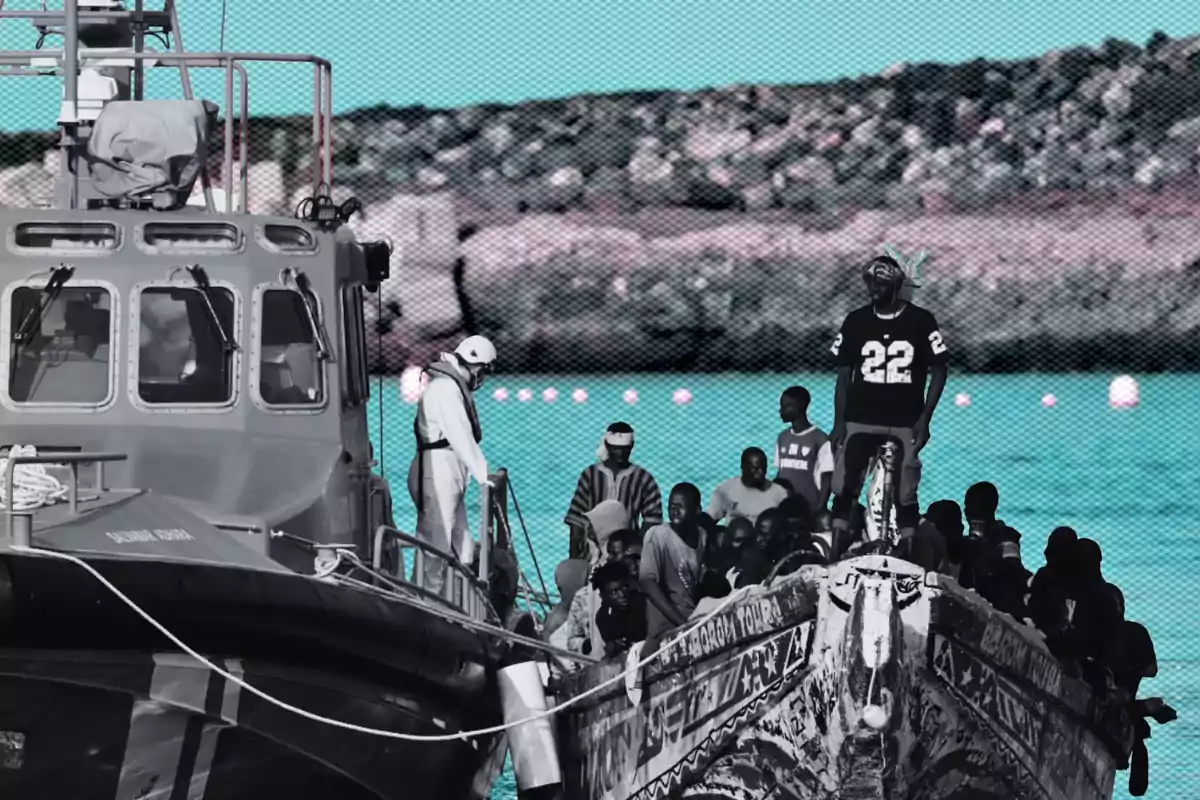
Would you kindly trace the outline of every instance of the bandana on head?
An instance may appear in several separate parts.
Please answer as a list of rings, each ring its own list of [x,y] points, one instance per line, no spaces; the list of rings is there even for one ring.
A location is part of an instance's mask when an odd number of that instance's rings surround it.
[[[899,293],[900,299],[911,303],[914,289],[921,286],[920,281],[922,277],[921,268],[929,255],[927,251],[922,250],[910,257],[906,257],[897,247],[886,243],[883,247],[886,254],[895,260],[900,266],[906,277]]]
[[[634,436],[632,432],[621,433],[606,431],[604,436],[597,450],[597,459],[602,462],[608,459],[609,455],[608,447],[631,447],[634,443]]]

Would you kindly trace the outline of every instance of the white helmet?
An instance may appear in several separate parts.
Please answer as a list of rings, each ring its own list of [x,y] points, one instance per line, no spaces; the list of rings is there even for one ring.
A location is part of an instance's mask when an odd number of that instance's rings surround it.
[[[463,340],[456,348],[454,352],[460,358],[463,363],[468,365],[489,367],[493,365],[497,357],[497,350],[491,341],[485,337],[478,335],[472,335]]]

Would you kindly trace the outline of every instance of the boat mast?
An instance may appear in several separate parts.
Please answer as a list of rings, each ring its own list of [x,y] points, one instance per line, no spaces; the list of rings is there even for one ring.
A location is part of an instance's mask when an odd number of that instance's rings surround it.
[[[62,127],[60,171],[66,194],[67,209],[76,210],[78,206],[77,136],[78,126],[77,102],[78,96],[78,51],[79,33],[78,0],[64,0],[65,23],[64,30],[64,98],[59,122]]]
[[[134,50],[135,54],[140,54],[144,52],[145,38],[144,9],[144,0],[136,0],[133,20]],[[132,99],[136,101],[144,101],[144,88],[145,60],[137,57],[134,68],[134,81]],[[186,70],[185,65],[180,68]]]

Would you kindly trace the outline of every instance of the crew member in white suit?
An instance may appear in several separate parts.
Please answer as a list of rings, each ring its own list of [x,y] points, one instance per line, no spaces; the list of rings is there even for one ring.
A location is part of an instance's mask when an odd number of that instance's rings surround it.
[[[492,371],[497,355],[495,347],[487,338],[478,335],[465,338],[452,353],[444,353],[425,369],[431,379],[420,398],[414,423],[417,451],[409,471],[408,487],[417,511],[417,536],[468,565],[473,561],[474,542],[467,524],[465,496],[471,476],[482,485],[491,486],[487,463],[480,447],[482,435],[473,393],[482,386],[485,373]],[[423,576],[413,576],[428,590],[441,593],[445,578],[446,564],[435,557],[425,556]]]

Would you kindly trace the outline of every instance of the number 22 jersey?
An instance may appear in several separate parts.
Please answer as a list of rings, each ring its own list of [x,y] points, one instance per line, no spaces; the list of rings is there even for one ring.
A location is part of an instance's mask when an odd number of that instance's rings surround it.
[[[848,313],[830,350],[838,367],[852,367],[845,417],[846,422],[894,427],[912,427],[924,408],[927,375],[930,366],[946,364],[948,357],[947,349],[933,313],[908,302],[896,313],[880,316],[870,304]]]

